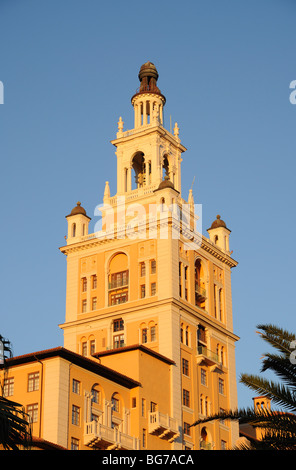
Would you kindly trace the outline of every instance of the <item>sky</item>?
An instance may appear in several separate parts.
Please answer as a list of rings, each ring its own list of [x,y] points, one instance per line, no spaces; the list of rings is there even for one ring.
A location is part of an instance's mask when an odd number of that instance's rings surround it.
[[[139,85],[138,74],[141,65],[150,59],[159,71],[158,85],[166,98],[165,127],[170,130],[170,121],[179,123],[181,143],[187,148],[182,161],[182,195],[186,199],[194,178],[193,192],[195,203],[202,205],[203,235],[219,213],[231,230],[230,247],[238,264],[232,271],[233,329],[240,339],[236,344],[236,371],[238,383],[238,403],[240,407],[251,406],[254,393],[238,382],[242,373],[261,374],[262,355],[269,349],[256,332],[258,324],[272,323],[295,333],[295,242],[296,218],[294,214],[295,195],[296,107],[290,100],[290,83],[296,79],[295,28],[296,2],[292,0],[162,0],[158,2],[78,0],[0,0],[0,77],[4,90],[4,103],[0,104],[1,220],[0,240],[1,248],[1,299],[0,334],[11,342],[15,356],[62,345],[63,337],[60,327],[65,317],[66,257],[59,251],[67,231],[66,216],[79,200],[92,220],[90,227],[91,233],[95,207],[102,202],[106,179],[110,182],[111,196],[116,193],[116,151],[110,141],[116,137],[118,118],[122,116],[125,130],[133,128],[133,111],[130,99]]]

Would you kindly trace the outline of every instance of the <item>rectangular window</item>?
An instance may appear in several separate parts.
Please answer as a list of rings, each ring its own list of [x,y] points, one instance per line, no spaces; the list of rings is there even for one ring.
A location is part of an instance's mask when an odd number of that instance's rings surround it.
[[[4,383],[3,396],[6,397],[12,396],[14,393],[14,378],[12,377],[13,378],[8,378],[4,380]]]
[[[34,372],[36,373],[30,373],[28,376],[28,392],[30,392],[34,391],[39,390],[39,372]]]
[[[38,403],[34,403],[27,406],[27,412],[29,416],[29,421],[32,423],[34,423],[38,421]]]
[[[96,289],[97,287],[97,275],[93,275],[92,278],[92,289]]]
[[[190,405],[190,394],[188,390],[184,389],[183,390],[183,405],[189,407]]]
[[[150,402],[150,412],[156,412],[157,410],[157,404],[154,402]]]
[[[184,434],[188,435],[189,436],[190,436],[191,428],[190,429],[190,424],[186,422],[184,422],[183,425],[183,430]]]
[[[87,342],[83,342],[82,345],[82,354],[83,356],[87,356]]]
[[[113,348],[116,349],[124,346],[124,335],[116,335],[115,337],[114,335],[113,342]]]
[[[72,437],[71,440],[71,450],[79,450],[79,440],[75,438]]]
[[[80,394],[80,382],[78,380],[74,379],[73,378],[72,385],[72,392],[78,394]]]
[[[83,278],[82,279],[82,292],[86,292],[87,290],[87,278],[85,277]]]
[[[100,391],[94,388],[93,387],[91,392],[92,394],[92,403],[95,403],[100,404]]]
[[[143,328],[145,329],[142,329],[142,343],[147,343],[148,339],[148,337],[147,328]]]
[[[141,294],[141,298],[144,298],[145,296],[145,285],[141,285],[140,288]]]
[[[123,293],[113,294],[111,296],[111,306],[120,304],[125,303],[128,301],[128,292],[121,292]]]
[[[84,299],[82,301],[82,313],[85,313],[87,310],[87,301],[88,300]]]
[[[150,329],[151,342],[156,341],[156,327],[154,326],[153,325]]]
[[[151,274],[155,274],[156,272],[156,260],[151,260]]]
[[[96,310],[97,308],[97,297],[93,297],[92,300],[92,310]]]
[[[189,364],[188,360],[187,360],[183,358],[182,359],[182,373],[187,376],[189,376]]]
[[[121,319],[117,319],[119,320],[114,320],[113,325],[113,332],[122,331],[124,328],[124,321]]]
[[[95,340],[91,340],[90,343],[90,353],[92,356],[95,352]]]
[[[143,429],[142,434],[142,447],[145,448],[146,448],[147,442],[147,433],[146,429]]]
[[[207,384],[207,374],[206,370],[202,368],[201,371],[201,384],[206,386]]]
[[[224,395],[224,380],[220,378],[219,379],[219,393]]]
[[[142,399],[142,404],[141,409],[142,417],[145,417],[146,413],[146,401],[143,397]]]
[[[227,445],[226,441],[222,440],[221,441],[221,450],[227,450]]]
[[[146,269],[145,262],[141,262],[140,265],[140,275],[141,277],[145,276],[146,272]]]
[[[157,295],[156,294],[156,283],[154,282],[155,283],[151,283],[151,296]]]
[[[113,411],[118,412],[119,412],[119,400],[113,397],[112,400],[113,407]]]
[[[78,406],[74,405],[72,405],[72,424],[75,425],[79,426],[80,422],[80,408]]]
[[[112,289],[120,287],[127,286],[128,284],[128,271],[122,271],[124,272],[120,272],[112,274],[111,275],[111,282],[109,286],[109,289]]]

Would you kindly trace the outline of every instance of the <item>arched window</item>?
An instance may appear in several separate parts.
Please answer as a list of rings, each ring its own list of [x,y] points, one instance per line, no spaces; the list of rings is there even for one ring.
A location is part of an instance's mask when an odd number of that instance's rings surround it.
[[[122,253],[117,253],[111,260],[109,267],[108,292],[110,306],[116,305],[124,303],[128,301],[129,276],[128,263],[128,258],[126,254]]]
[[[76,223],[73,223],[72,226],[72,237],[75,237],[76,235]]]

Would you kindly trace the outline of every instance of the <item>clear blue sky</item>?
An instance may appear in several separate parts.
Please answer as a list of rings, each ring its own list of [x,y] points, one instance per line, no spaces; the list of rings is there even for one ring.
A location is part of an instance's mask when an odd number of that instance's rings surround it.
[[[65,320],[66,259],[57,248],[63,245],[66,232],[66,216],[79,199],[92,217],[96,205],[102,202],[105,180],[110,180],[111,194],[115,194],[116,158],[110,140],[116,136],[118,117],[122,116],[126,129],[133,127],[133,111],[129,100],[138,86],[138,70],[148,60],[154,62],[159,72],[159,86],[166,97],[165,124],[168,129],[170,117],[180,126],[180,138],[188,150],[184,155],[182,174],[183,194],[186,198],[194,176],[194,202],[203,205],[203,233],[219,213],[231,230],[231,249],[239,264],[232,275],[234,331],[241,338],[237,345],[237,377],[243,372],[259,373],[262,355],[267,346],[255,333],[257,323],[271,322],[295,332],[295,149],[296,106],[289,103],[290,81],[296,80],[295,29],[296,5],[294,0],[211,0],[157,1],[39,0],[0,0],[0,80],[4,85],[4,104],[0,106],[1,203],[1,315],[0,334],[11,341],[16,355],[62,345],[63,337],[58,325]],[[239,406],[248,406],[254,394],[240,384],[238,388]]]

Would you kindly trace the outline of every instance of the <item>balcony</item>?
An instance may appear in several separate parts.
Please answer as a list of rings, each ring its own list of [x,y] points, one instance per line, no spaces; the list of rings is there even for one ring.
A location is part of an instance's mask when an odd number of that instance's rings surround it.
[[[201,440],[200,445],[200,449],[203,450],[212,450],[214,448],[213,444],[204,440]]]
[[[195,282],[195,296],[197,301],[201,302],[205,301],[206,297],[206,289],[200,286],[198,282]]]
[[[204,361],[208,363],[208,365],[213,365],[218,366],[216,365],[221,365],[218,355],[210,350],[205,346],[203,346],[199,345],[197,349],[197,363]]]
[[[111,450],[115,449],[132,450],[139,450],[139,439],[133,437],[127,434],[123,433],[116,428],[112,428],[108,426],[101,424],[94,420],[85,424],[84,435],[84,445],[94,448],[102,450]]]
[[[153,435],[157,435],[159,438],[167,440],[172,443],[179,435],[178,427],[176,419],[173,418],[166,414],[163,414],[157,411],[149,413],[148,422],[149,420],[148,429],[149,433]]]

